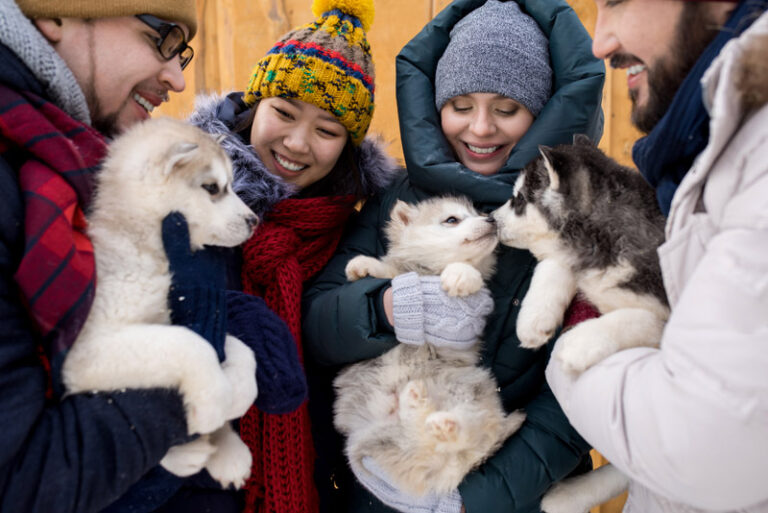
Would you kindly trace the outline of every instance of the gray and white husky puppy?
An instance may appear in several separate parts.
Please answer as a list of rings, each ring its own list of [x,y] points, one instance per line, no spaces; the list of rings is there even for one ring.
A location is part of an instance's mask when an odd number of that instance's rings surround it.
[[[515,185],[512,199],[491,214],[498,226],[500,243],[530,250],[539,261],[518,317],[517,332],[523,347],[536,348],[546,343],[562,323],[565,311],[578,290],[600,311],[601,317],[585,321],[564,332],[553,355],[569,372],[580,373],[617,351],[633,347],[658,345],[669,311],[656,250],[664,238],[664,217],[658,209],[654,191],[638,172],[618,164],[593,145],[586,136],[575,136],[573,145],[540,148],[541,156],[523,169]],[[559,484],[542,500],[542,509],[548,513],[583,512],[623,491],[627,485],[626,478],[611,465]]]
[[[466,474],[495,452],[508,437],[519,428],[525,418],[522,412],[506,413],[497,394],[497,384],[489,370],[478,365],[480,340],[470,349],[460,350],[426,344],[420,346],[400,344],[381,356],[346,368],[336,379],[335,427],[347,437],[346,451],[350,464],[356,472],[365,472],[362,463],[364,457],[373,458],[400,490],[417,496],[454,491]],[[441,286],[449,295],[462,296],[477,292],[493,271],[495,263],[494,249],[497,245],[496,225],[476,211],[468,200],[455,198],[433,198],[414,205],[399,201],[393,207],[390,220],[385,229],[390,244],[387,253],[381,260],[361,255],[350,260],[345,271],[350,281],[367,276],[391,278],[406,272],[440,276]]]

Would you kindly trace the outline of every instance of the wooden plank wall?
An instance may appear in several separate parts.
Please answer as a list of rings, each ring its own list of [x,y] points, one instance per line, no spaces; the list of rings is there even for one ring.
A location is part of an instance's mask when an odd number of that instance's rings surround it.
[[[298,25],[312,21],[311,0],[198,0],[199,32],[193,42],[196,56],[185,73],[187,88],[183,93],[172,95],[172,100],[160,109],[160,113],[177,117],[185,117],[192,111],[195,95],[240,90],[246,87],[252,67],[282,34]],[[402,147],[400,143],[395,96],[395,71],[394,58],[399,51],[432,17],[448,4],[451,0],[375,0],[376,16],[369,34],[376,70],[376,108],[370,132],[382,134],[390,144],[390,154],[402,160]],[[630,105],[627,94],[625,75],[620,71],[608,70],[603,100],[605,127],[600,147],[610,155],[626,165],[632,165],[631,146],[640,134],[629,124]],[[596,17],[594,2],[590,0],[568,0],[587,28],[592,34]],[[621,497],[594,509],[592,513],[620,513],[625,497]],[[593,451],[594,464],[599,465],[605,462],[601,455]]]

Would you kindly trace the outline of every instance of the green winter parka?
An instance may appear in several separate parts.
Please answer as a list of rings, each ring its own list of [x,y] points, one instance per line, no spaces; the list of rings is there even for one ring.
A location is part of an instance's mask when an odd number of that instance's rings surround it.
[[[481,176],[457,163],[440,129],[440,118],[435,106],[433,81],[437,62],[448,43],[451,27],[486,0],[456,0],[433,19],[397,56],[397,97],[401,133],[407,170],[395,184],[367,204],[323,272],[304,290],[304,336],[310,392],[310,404],[319,456],[316,475],[322,501],[328,511],[390,511],[347,475],[340,458],[340,441],[333,444],[331,378],[344,365],[375,357],[392,348],[397,342],[383,312],[381,297],[390,280],[367,278],[348,283],[343,272],[347,262],[358,253],[381,258],[388,249],[383,230],[396,199],[414,203],[433,196],[457,194],[470,197],[479,210],[487,212],[509,200],[519,169],[538,155],[538,145],[570,143],[574,134],[586,134],[597,143],[602,133],[601,97],[605,73],[604,64],[592,56],[590,38],[577,16],[564,0],[517,0],[523,11],[534,17],[549,40],[554,93],[532,126],[512,151],[506,165],[494,176]],[[527,421],[494,456],[464,479],[459,490],[468,513],[521,512],[537,511],[540,498],[549,486],[582,465],[589,448],[568,422],[546,384],[544,374],[550,348],[534,351],[520,348],[515,329],[519,307],[529,285],[536,260],[528,252],[500,246],[496,272],[488,285],[496,304],[484,332],[483,363],[493,370],[505,408],[526,410]],[[331,488],[331,499],[323,488]]]

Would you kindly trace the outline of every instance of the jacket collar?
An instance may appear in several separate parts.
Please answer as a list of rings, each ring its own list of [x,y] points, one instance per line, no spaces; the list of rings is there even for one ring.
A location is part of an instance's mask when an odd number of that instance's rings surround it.
[[[452,27],[467,14],[484,4],[486,0],[456,0],[445,9],[402,49],[397,58],[397,98],[403,147],[409,177],[412,183],[434,194],[462,194],[470,196],[476,203],[500,204],[510,198],[517,171],[538,155],[538,146],[570,143],[574,134],[582,132],[597,142],[602,134],[603,122],[601,105],[605,66],[591,55],[591,39],[575,13],[564,0],[545,2],[533,0],[518,0],[521,8],[535,19],[549,40],[555,92],[533,125],[513,150],[506,164],[497,175],[486,177],[470,171],[455,161],[450,147],[441,132],[439,116],[434,103],[434,79],[437,62],[447,46]]]
[[[710,134],[708,144],[698,157],[678,188],[673,199],[667,229],[667,236],[682,226],[686,216],[677,214],[691,208],[689,203],[699,196],[698,188],[707,179],[717,160],[729,145],[734,143],[733,137],[749,116],[759,109],[765,109],[768,102],[768,69],[765,65],[765,56],[768,49],[768,12],[764,12],[741,36],[728,42],[706,72],[702,79],[703,99],[710,116]],[[752,101],[744,102],[748,97]],[[762,64],[756,67],[754,63]]]
[[[765,64],[765,59],[768,54],[768,11],[766,11],[738,38],[730,41],[723,49],[702,78],[703,100],[710,116],[710,141],[708,146],[699,158],[701,167],[709,168],[714,159],[722,150],[750,110],[758,109],[768,103],[768,69]],[[746,102],[747,97],[752,100]]]

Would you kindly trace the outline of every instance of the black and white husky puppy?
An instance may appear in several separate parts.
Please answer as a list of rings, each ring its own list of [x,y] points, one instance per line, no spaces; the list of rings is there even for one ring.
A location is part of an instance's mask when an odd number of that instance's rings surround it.
[[[601,312],[601,317],[583,322],[564,333],[553,356],[569,372],[580,373],[617,351],[633,347],[658,345],[669,311],[656,250],[664,238],[664,218],[658,208],[654,191],[636,171],[618,164],[593,145],[586,136],[575,136],[573,145],[540,148],[541,156],[523,169],[515,185],[513,198],[491,214],[497,223],[500,243],[510,246],[530,250],[539,261],[518,317],[517,332],[523,347],[536,348],[545,344],[562,323],[565,311],[578,290]],[[568,488],[567,480],[545,497],[542,506],[548,513],[586,510],[585,504],[594,500],[602,502],[626,488],[626,479],[611,466],[590,477],[603,477]]]
[[[454,491],[466,474],[495,452],[507,438],[519,428],[526,416],[520,411],[506,413],[497,392],[497,384],[491,372],[479,363],[480,340],[464,351],[442,346],[400,344],[379,357],[349,366],[334,381],[337,397],[334,407],[334,425],[347,437],[346,452],[350,464],[356,472],[365,472],[362,459],[369,456],[389,475],[400,490],[417,496]],[[345,270],[350,281],[367,276],[390,278],[411,271],[427,275],[439,275],[442,288],[448,295],[465,296],[478,291],[493,272],[497,242],[495,225],[478,213],[467,199],[439,197],[426,200],[414,205],[399,200],[393,208],[385,231],[390,242],[387,254],[381,259],[360,255],[350,260]]]

